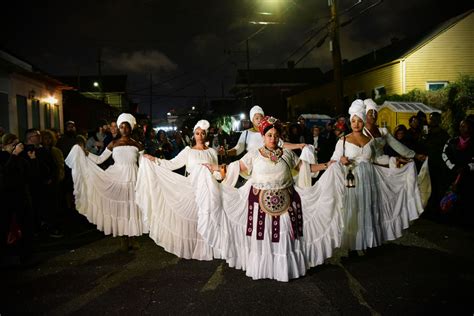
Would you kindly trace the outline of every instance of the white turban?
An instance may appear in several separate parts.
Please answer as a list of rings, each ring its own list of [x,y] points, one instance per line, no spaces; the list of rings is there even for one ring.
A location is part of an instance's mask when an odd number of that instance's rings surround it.
[[[364,101],[363,101],[360,99],[355,99],[357,100],[353,101],[349,109],[350,119],[352,120],[353,117],[356,116],[363,120],[365,123],[366,118],[366,114]]]
[[[376,103],[370,98],[363,100],[365,107],[366,105],[366,114],[370,110],[378,111],[378,107]]]
[[[119,125],[124,122],[128,122],[133,130],[136,124],[136,120],[134,116],[128,113],[123,113],[119,115],[117,119],[117,126],[121,126]]]
[[[250,111],[250,117],[249,115],[250,121],[253,121],[253,118],[255,114],[262,114],[262,116],[264,116],[264,112],[262,108],[260,106],[256,105],[252,107]]]
[[[210,123],[206,120],[199,120],[196,124],[193,129],[193,132],[196,131],[197,128],[199,128],[206,131],[207,133],[207,129],[210,127]]]

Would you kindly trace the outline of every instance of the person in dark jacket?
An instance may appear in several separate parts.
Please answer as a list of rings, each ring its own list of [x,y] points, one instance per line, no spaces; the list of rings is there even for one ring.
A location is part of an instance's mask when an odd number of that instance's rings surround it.
[[[472,212],[472,206],[474,202],[474,196],[471,191],[474,185],[474,145],[473,141],[474,121],[469,117],[460,122],[459,135],[448,140],[444,146],[442,154],[442,158],[445,163],[447,168],[451,171],[446,175],[450,183],[454,183],[458,199],[455,205],[453,216],[458,218],[460,222],[472,226],[474,223],[474,212]]]
[[[429,126],[428,134],[426,136],[425,143],[426,153],[429,158],[428,163],[430,172],[431,184],[432,190],[427,210],[427,214],[433,215],[439,213],[439,205],[440,201],[450,184],[445,179],[445,175],[448,170],[441,156],[445,144],[448,140],[450,138],[448,133],[440,127],[441,119],[441,114],[437,112],[432,112],[429,117],[430,119],[428,124]]]
[[[25,263],[31,256],[32,250],[33,228],[33,218],[31,200],[29,189],[29,181],[39,172],[37,168],[35,152],[29,152],[27,156],[28,161],[24,159],[21,154],[24,150],[24,145],[21,143],[16,135],[7,133],[2,138],[2,149],[0,152],[0,199],[2,202],[2,208],[0,212],[0,258],[7,256],[18,256],[21,263]]]
[[[47,232],[51,229],[54,221],[54,214],[51,213],[50,203],[52,198],[50,193],[49,186],[53,183],[56,165],[52,156],[41,144],[41,134],[39,130],[32,128],[34,129],[28,129],[25,134],[25,149],[21,154],[24,159],[37,166],[39,173],[33,176],[29,184],[29,188],[32,198],[32,202],[34,214],[35,229],[38,234],[40,231]],[[33,151],[36,157],[35,161],[29,160],[29,156]]]

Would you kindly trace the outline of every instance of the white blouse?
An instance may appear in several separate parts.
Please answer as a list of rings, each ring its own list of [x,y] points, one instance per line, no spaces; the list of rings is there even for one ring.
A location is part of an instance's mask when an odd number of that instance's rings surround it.
[[[371,137],[374,141],[374,157],[379,163],[384,165],[389,164],[390,157],[384,154],[384,146],[387,144],[396,152],[403,157],[409,158],[413,158],[416,153],[401,143],[394,137],[384,128],[379,128],[379,131],[382,137],[374,137],[368,129],[364,128],[363,132],[366,136]]]
[[[372,150],[372,146],[373,140],[369,141],[368,143],[361,147],[360,147],[347,141],[346,140],[345,145],[342,138],[338,140],[336,145],[335,150],[330,160],[339,161],[341,157],[345,155],[349,159],[354,161],[357,163],[364,162],[368,162],[371,160],[373,151]],[[344,145],[346,150],[343,149]]]
[[[279,160],[275,163],[268,158],[263,156],[258,149],[251,150],[240,160],[246,167],[248,172],[251,176],[253,186],[258,189],[281,189],[293,185],[293,180],[291,170],[294,169],[297,164],[298,158],[292,150],[283,149],[283,153]]]
[[[177,156],[170,160],[160,159],[155,160],[159,165],[167,169],[171,170],[175,170],[185,166],[188,173],[192,173],[195,168],[205,163],[217,164],[218,162],[217,151],[212,148],[210,148],[203,150],[193,149],[188,146],[187,145]]]

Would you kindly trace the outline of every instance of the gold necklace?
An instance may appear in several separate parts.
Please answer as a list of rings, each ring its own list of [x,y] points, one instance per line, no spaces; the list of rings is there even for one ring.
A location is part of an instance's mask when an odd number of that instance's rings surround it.
[[[282,149],[279,147],[276,149],[275,150],[269,149],[264,146],[264,147],[261,148],[261,151],[264,156],[268,158],[275,164],[276,164],[282,155],[283,153]]]

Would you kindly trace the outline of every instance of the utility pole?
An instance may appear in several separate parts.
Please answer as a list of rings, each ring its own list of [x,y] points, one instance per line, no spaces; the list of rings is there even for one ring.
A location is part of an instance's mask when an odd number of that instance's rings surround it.
[[[341,114],[344,112],[343,105],[343,78],[342,69],[341,54],[339,38],[339,20],[337,8],[337,0],[327,0],[331,10],[330,40],[330,48],[332,55],[334,80],[336,96],[335,101],[335,109],[336,114]]]
[[[152,75],[150,72],[150,99],[149,110],[150,124],[153,125],[153,107],[152,109],[153,101],[153,84]]]

